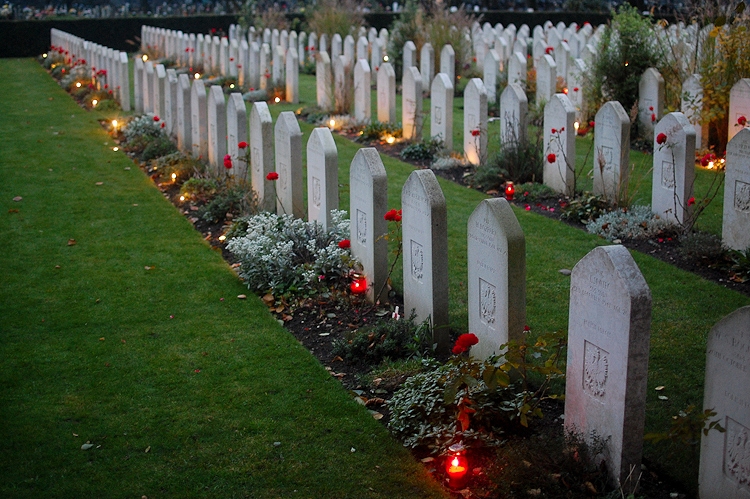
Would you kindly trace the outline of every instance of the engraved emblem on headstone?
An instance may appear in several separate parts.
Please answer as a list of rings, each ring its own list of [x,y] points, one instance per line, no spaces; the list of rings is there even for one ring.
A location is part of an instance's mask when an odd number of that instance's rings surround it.
[[[736,179],[735,184],[735,189],[734,204],[736,210],[746,212],[750,211],[750,184]]]
[[[725,437],[724,460],[724,474],[738,484],[744,489],[750,489],[750,430],[741,424],[728,417],[727,416]]]
[[[366,244],[367,240],[367,222],[366,213],[358,209],[357,208],[356,227],[356,231],[357,239],[362,245]]]
[[[609,171],[613,170],[614,166],[613,161],[614,161],[613,152],[613,147],[604,145],[601,148],[602,156],[604,160],[604,169]]]
[[[319,207],[321,206],[321,188],[320,179],[313,177],[312,182],[313,189],[312,196],[314,206]]]
[[[435,120],[436,124],[442,124],[442,108],[438,106],[434,107],[435,116]]]
[[[411,244],[411,266],[412,276],[419,281],[423,280],[424,266],[424,250],[423,246],[412,239]]]
[[[594,398],[602,398],[605,394],[608,375],[609,363],[608,361],[609,353],[590,342],[585,341],[584,348],[583,390]]]
[[[280,184],[280,189],[282,192],[286,192],[288,185],[288,180],[287,176],[280,175],[276,183]],[[286,163],[279,161],[278,164],[278,170],[282,172],[286,172],[290,171]]]
[[[479,299],[480,315],[482,321],[488,324],[493,324],[495,321],[497,298],[496,287],[492,284],[480,278],[479,281],[480,290],[479,294],[480,300]]]
[[[675,174],[674,163],[666,161],[662,161],[662,168],[661,185],[666,188],[675,188]]]

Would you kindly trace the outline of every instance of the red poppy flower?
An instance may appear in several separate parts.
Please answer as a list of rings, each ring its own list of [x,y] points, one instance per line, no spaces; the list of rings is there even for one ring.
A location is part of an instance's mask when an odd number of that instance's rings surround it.
[[[280,175],[276,172],[271,172],[267,174],[266,179],[270,181],[273,181],[278,180],[279,176]]]
[[[232,163],[231,156],[228,154],[227,153],[224,157],[223,164],[224,162],[224,167],[227,169],[231,169],[232,167]]]
[[[344,249],[350,248],[351,244],[349,239],[344,239],[338,243],[339,248]]]
[[[556,159],[556,155],[554,153],[550,153],[547,155],[547,159],[548,163],[555,163]]]
[[[667,140],[667,136],[666,134],[662,132],[663,133],[659,133],[656,138],[656,142],[661,145],[662,144],[664,144]]]
[[[239,149],[243,149],[247,148],[248,144],[246,141],[242,141],[238,143],[238,147]]]

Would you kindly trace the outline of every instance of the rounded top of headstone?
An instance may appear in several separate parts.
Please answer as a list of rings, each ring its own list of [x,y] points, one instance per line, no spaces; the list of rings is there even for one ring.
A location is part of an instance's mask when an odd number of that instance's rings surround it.
[[[610,119],[615,118],[619,119],[622,124],[626,124],[630,122],[629,116],[622,105],[619,101],[608,101],[603,105],[596,114],[595,119],[596,123],[605,119]]]
[[[285,111],[280,113],[277,119],[275,126],[275,132],[279,134],[279,130],[283,129],[289,136],[300,135],[301,137],[301,131],[298,120],[296,118],[296,114],[292,111]]]
[[[359,149],[352,160],[350,171],[354,174],[356,170],[362,169],[368,171],[372,177],[386,177],[386,171],[381,158],[376,148],[370,147]]]
[[[402,191],[402,200],[405,193],[409,192],[418,187],[425,192],[431,209],[445,209],[446,204],[444,195],[442,190],[433,171],[429,169],[424,170],[416,170],[411,173],[404,184]]]
[[[251,119],[258,119],[262,122],[272,122],[272,118],[267,103],[263,101],[257,101],[253,103],[251,111]]]
[[[651,300],[651,294],[648,285],[629,251],[623,245],[611,245],[607,246],[600,246],[592,250],[578,262],[572,270],[572,278],[574,279],[582,272],[588,273],[592,266],[602,267],[602,260],[607,269],[616,275],[624,288],[628,291],[631,301],[637,299],[644,299]]]
[[[654,141],[661,132],[667,135],[668,141],[678,139],[682,134],[686,135],[695,135],[696,133],[694,127],[682,112],[672,112],[667,114],[658,122],[654,128]]]

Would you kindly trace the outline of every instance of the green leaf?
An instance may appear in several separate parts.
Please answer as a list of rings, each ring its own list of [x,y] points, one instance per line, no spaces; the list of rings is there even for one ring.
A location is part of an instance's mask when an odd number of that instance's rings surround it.
[[[718,16],[714,21],[714,26],[718,28],[718,27],[722,27],[725,23],[726,25],[726,17],[724,16]]]
[[[745,9],[746,5],[744,1],[740,1],[742,2],[739,2],[735,9],[735,11],[738,15],[743,13]]]

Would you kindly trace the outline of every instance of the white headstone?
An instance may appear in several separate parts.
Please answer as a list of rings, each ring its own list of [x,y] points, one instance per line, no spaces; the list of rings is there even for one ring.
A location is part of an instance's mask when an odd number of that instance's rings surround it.
[[[274,167],[273,152],[273,124],[271,115],[266,102],[258,101],[253,104],[250,116],[251,178],[251,184],[257,199],[259,210],[273,212],[276,204],[273,181],[267,178],[268,174],[272,172]]]
[[[488,102],[493,103],[497,101],[498,74],[500,66],[500,56],[494,49],[490,49],[486,53],[483,69],[483,80],[488,96]]]
[[[179,75],[178,80],[177,105],[177,142],[178,148],[184,153],[192,152],[192,132],[191,121],[192,117],[191,108],[191,84],[189,76],[183,73]]]
[[[337,148],[330,129],[323,127],[313,129],[307,144],[307,175],[308,221],[318,221],[327,229],[331,223],[331,211],[339,208],[338,191],[338,155]]]
[[[518,144],[525,142],[528,122],[528,100],[524,90],[519,84],[511,83],[506,86],[500,98],[500,137],[501,143]]]
[[[448,76],[444,73],[438,73],[432,81],[431,90],[431,124],[430,133],[431,137],[442,140],[445,149],[450,152],[453,148],[453,109],[454,89]]]
[[[354,39],[351,35],[347,35],[344,39],[343,46],[343,53],[345,65],[347,69],[352,69],[355,62],[355,43]]]
[[[404,44],[403,51],[403,66],[402,70],[405,75],[407,68],[414,66],[415,68],[417,65],[417,50],[415,45],[413,41],[409,40]]]
[[[648,68],[643,74],[639,81],[639,121],[648,131],[652,131],[657,122],[662,118],[665,95],[665,84],[664,79],[660,73],[654,68]]]
[[[331,49],[330,53],[332,60],[336,59],[343,54],[342,49],[342,40],[341,36],[337,33],[332,36],[331,43]]]
[[[550,100],[551,96],[556,93],[557,75],[557,64],[550,55],[544,54],[539,60],[537,65],[536,96],[536,105],[539,107]]]
[[[580,121],[585,118],[586,114],[584,95],[584,85],[587,80],[586,76],[589,71],[583,59],[577,58],[568,64],[568,75],[567,79],[568,85],[568,95],[572,103],[576,110],[576,120]]]
[[[402,135],[404,139],[411,140],[418,140],[421,138],[422,126],[422,79],[418,69],[414,66],[404,67],[404,75],[402,83]]]
[[[224,157],[227,153],[227,143],[226,138],[227,134],[226,123],[226,106],[222,87],[218,85],[212,85],[209,89],[207,100],[208,138],[208,156],[209,162],[214,172],[218,174],[224,166]]]
[[[377,73],[377,118],[379,122],[388,123],[394,123],[397,121],[396,112],[396,76],[392,65],[385,61],[380,67]]]
[[[144,82],[145,78],[144,73],[144,64],[141,58],[135,56],[134,61],[133,79],[134,97],[134,110],[136,114],[144,114],[144,105],[145,89]]]
[[[575,140],[576,132],[574,127],[575,119],[575,110],[567,96],[561,93],[553,95],[544,110],[544,142],[545,146],[543,180],[544,184],[557,192],[567,195],[573,195],[575,186]]]
[[[684,115],[678,112],[668,114],[655,125],[654,132],[653,173],[652,192],[652,208],[653,212],[669,221],[680,223],[687,222],[692,210],[689,202],[692,192],[695,175],[695,130]]]
[[[230,94],[227,104],[226,114],[227,118],[226,134],[227,152],[231,157],[232,167],[230,173],[234,175],[237,179],[244,180],[248,180],[247,164],[243,161],[238,160],[240,156],[245,156],[246,150],[239,148],[239,142],[248,142],[247,117],[246,105],[240,92]]]
[[[519,85],[523,88],[526,89],[527,71],[527,59],[521,54],[515,51],[511,56],[508,65],[508,83],[514,83]]]
[[[153,98],[152,105],[154,114],[155,114],[164,120],[165,112],[165,95],[167,91],[167,79],[165,66],[161,64],[154,65],[153,79],[154,83],[153,92]]]
[[[383,63],[383,47],[382,42],[378,37],[370,46],[370,65],[372,71],[379,71],[380,67]]]
[[[251,89],[256,90],[260,88],[261,63],[260,60],[260,45],[256,42],[251,42],[249,52],[248,84]]]
[[[591,446],[598,439],[605,447],[603,454],[613,482],[622,488],[626,495],[633,492],[640,476],[647,383],[651,312],[651,294],[646,282],[628,250],[620,244],[595,248],[576,264],[571,274],[565,412],[565,428],[567,432],[578,434]]]
[[[129,63],[127,53],[123,51],[119,52],[118,59],[120,71],[120,76],[118,86],[119,101],[123,111],[131,111],[130,88],[130,81],[128,67]]]
[[[618,202],[622,199],[628,184],[630,161],[630,122],[628,114],[618,101],[608,101],[597,113],[595,119],[593,186],[594,194],[602,195],[611,202]]]
[[[485,164],[487,159],[488,127],[488,111],[487,92],[481,78],[471,78],[464,91],[464,120],[463,141],[464,151],[467,161],[475,165]]]
[[[681,105],[681,112],[686,116],[688,120],[696,128],[696,149],[701,150],[701,144],[705,143],[702,139],[707,132],[701,124],[701,114],[703,106],[703,89],[700,80],[700,75],[694,74],[688,77],[682,84]]]
[[[403,273],[404,312],[415,311],[417,323],[430,319],[433,330],[433,341],[438,345],[438,351],[447,352],[449,345],[448,316],[448,274],[445,270],[448,266],[447,229],[447,209],[444,195],[432,170],[413,170],[403,187],[401,195],[402,215]]]
[[[155,79],[153,62],[149,60],[144,63],[143,80],[143,87],[144,91],[143,96],[143,109],[145,113],[155,113],[154,96]]]
[[[272,49],[272,82],[274,87],[278,87],[285,86],[285,51],[281,45],[278,45]]]
[[[699,479],[699,494],[702,499],[745,499],[750,493],[750,307],[746,306],[737,310],[725,317],[712,328],[708,336],[703,410],[714,410],[719,421],[725,432],[712,430],[701,436]]]
[[[468,279],[469,329],[478,336],[480,342],[470,350],[474,358],[485,359],[502,353],[500,346],[511,340],[521,340],[526,322],[525,301],[526,275],[524,234],[512,209],[505,198],[484,199],[469,217],[467,253]]]
[[[368,283],[367,300],[372,303],[387,300],[388,291],[385,285],[388,275],[388,246],[385,236],[388,232],[387,222],[383,216],[388,209],[387,198],[387,180],[386,171],[378,152],[375,148],[362,148],[357,151],[350,167],[350,211],[351,250],[353,257],[361,263]]]
[[[743,128],[728,143],[726,152],[722,235],[722,242],[729,248],[740,251],[744,251],[750,247],[750,129]]]
[[[193,82],[191,92],[191,117],[192,153],[194,157],[205,160],[208,160],[208,134],[207,101],[204,80],[198,79]]]
[[[316,91],[318,107],[325,111],[332,109],[333,99],[333,91],[331,67],[331,62],[327,52],[323,51],[317,54],[316,59]]]
[[[345,56],[340,55],[332,59],[334,98],[335,111],[339,114],[349,114],[351,102],[349,95],[349,83],[347,78],[346,63]]]
[[[430,91],[426,82],[430,82],[433,80],[435,73],[435,65],[434,61],[435,57],[434,50],[432,46],[429,42],[425,42],[420,52],[420,73],[425,83],[423,91],[428,92]]]
[[[368,59],[369,55],[369,43],[367,38],[363,37],[359,37],[357,41],[356,48],[356,59]]]
[[[730,93],[728,124],[728,140],[730,140],[743,128],[750,123],[750,78],[744,78],[737,81],[733,86]]]
[[[286,56],[286,102],[295,104],[299,103],[299,62],[296,47],[293,46],[288,49]]]
[[[367,59],[358,59],[354,69],[354,117],[357,122],[370,124],[371,120],[371,71]]]
[[[277,198],[276,203],[277,213],[291,214],[296,218],[304,218],[305,210],[303,197],[302,134],[296,116],[293,111],[286,111],[279,114],[274,130],[276,171],[279,177],[275,184]]]
[[[445,74],[449,77],[451,84],[455,85],[455,52],[452,46],[447,44],[442,47],[440,55],[440,72]]]
[[[264,43],[261,47],[259,55],[259,89],[268,89],[272,86],[271,79],[271,50],[269,45]]]

